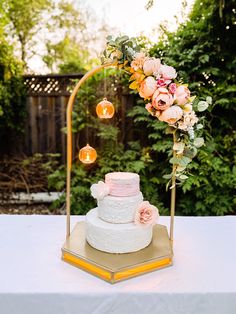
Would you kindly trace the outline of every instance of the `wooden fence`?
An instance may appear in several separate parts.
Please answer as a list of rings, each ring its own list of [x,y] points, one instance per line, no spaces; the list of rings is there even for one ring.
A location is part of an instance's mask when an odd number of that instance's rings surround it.
[[[75,81],[81,78],[82,74],[74,74],[69,75],[26,75],[24,79],[27,95],[27,119],[26,119],[24,143],[22,151],[29,156],[35,153],[40,153],[44,154],[49,153],[60,153],[62,157],[60,161],[65,162],[66,158],[66,137],[62,130],[65,126],[66,120],[66,108],[69,97],[75,83]],[[117,88],[115,94],[116,92],[117,101],[121,104],[118,116],[118,127],[121,129],[122,141],[124,144],[133,139],[132,120],[126,116],[126,112],[133,106],[133,100],[132,96],[123,94],[122,89]],[[78,150],[77,146],[86,145],[84,141],[86,137],[82,132],[80,137],[78,136],[73,136],[73,156]],[[97,142],[96,134],[89,134],[90,145],[99,146],[103,144]]]
[[[71,88],[75,85],[75,80],[82,78],[81,74],[69,75],[26,75],[24,79],[27,95],[27,110],[28,118],[26,119],[25,132],[25,138],[24,153],[28,155],[36,153],[60,153],[62,156],[62,161],[65,161],[66,152],[65,151],[66,139],[65,135],[61,130],[65,127],[66,115],[66,108],[70,93]]]

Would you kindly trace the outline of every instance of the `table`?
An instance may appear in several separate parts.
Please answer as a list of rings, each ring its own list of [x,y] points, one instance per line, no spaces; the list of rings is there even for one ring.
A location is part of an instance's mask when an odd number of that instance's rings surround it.
[[[232,314],[236,313],[236,216],[214,217],[176,217],[175,224],[174,265],[170,267],[122,282],[112,285],[62,261],[60,249],[64,241],[66,220],[64,216],[28,216],[0,215],[0,314],[121,314],[131,313],[140,314],[152,313],[163,314],[193,314]],[[77,221],[84,220],[83,216],[71,216],[72,227]],[[160,223],[169,225],[169,217],[161,217]]]

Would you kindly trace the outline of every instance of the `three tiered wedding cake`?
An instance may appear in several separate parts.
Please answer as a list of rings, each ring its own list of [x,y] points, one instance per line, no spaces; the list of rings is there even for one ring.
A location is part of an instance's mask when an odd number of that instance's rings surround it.
[[[92,196],[97,199],[98,207],[89,211],[86,216],[86,238],[88,243],[93,247],[99,250],[111,253],[125,253],[134,252],[142,249],[149,245],[152,239],[152,234],[153,226],[157,221],[158,215],[158,209],[147,201],[143,201],[143,196],[140,191],[139,180],[139,175],[128,172],[113,172],[105,175],[105,183],[102,181],[92,185],[91,190]]]

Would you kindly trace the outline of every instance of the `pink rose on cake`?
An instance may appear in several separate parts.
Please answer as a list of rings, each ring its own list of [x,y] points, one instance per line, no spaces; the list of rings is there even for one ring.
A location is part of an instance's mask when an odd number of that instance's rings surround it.
[[[148,76],[147,78],[142,81],[140,86],[139,93],[139,94],[141,97],[146,99],[151,97],[153,95],[157,88],[156,80],[152,76]]]
[[[155,109],[160,110],[165,110],[171,106],[173,104],[174,100],[173,96],[172,96],[166,88],[162,87],[161,87],[157,89],[153,95],[152,100],[152,105]]]
[[[102,181],[100,181],[96,184],[93,184],[90,189],[91,191],[91,195],[95,198],[99,200],[103,199],[103,198],[109,194],[110,189],[108,185]]]
[[[135,218],[134,220],[135,224],[140,225],[154,225],[156,222],[159,216],[159,213],[157,208],[149,203],[148,201],[143,201],[138,207],[136,212],[135,214]]]

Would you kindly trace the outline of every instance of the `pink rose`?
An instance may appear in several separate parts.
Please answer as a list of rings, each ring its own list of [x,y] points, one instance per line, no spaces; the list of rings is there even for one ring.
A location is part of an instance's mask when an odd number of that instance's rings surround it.
[[[142,69],[144,62],[145,61],[147,57],[146,57],[145,53],[141,52],[140,53],[136,53],[135,56],[134,60],[131,63],[131,67],[136,71],[140,69]]]
[[[159,72],[159,73],[165,80],[169,80],[174,79],[176,78],[177,74],[174,68],[170,66],[165,65],[161,65]]]
[[[188,102],[190,97],[190,93],[189,89],[185,86],[183,85],[181,85],[177,87],[175,94],[176,103],[179,105],[183,105],[187,103]]]
[[[152,100],[152,105],[155,109],[160,110],[164,110],[168,108],[173,104],[174,100],[173,96],[170,94],[166,88],[158,88],[153,95]]]
[[[157,87],[166,87],[167,84],[165,79],[158,79],[157,82]]]
[[[160,116],[159,115],[159,120],[162,121],[167,122],[169,124],[173,124],[177,121],[181,119],[183,115],[183,110],[178,106],[174,105],[163,111],[162,112]]]
[[[152,58],[148,58],[144,61],[143,66],[143,71],[146,76],[152,75],[158,72],[159,69],[161,65],[160,59]]]
[[[95,198],[99,200],[103,199],[105,196],[109,194],[110,189],[108,185],[102,181],[100,181],[96,184],[93,184],[90,189],[91,191],[91,195]]]
[[[171,83],[168,88],[170,93],[173,94],[176,92],[177,87],[175,83]]]
[[[142,81],[140,85],[139,94],[141,97],[146,99],[151,97],[154,93],[157,88],[156,81],[153,76],[148,76],[147,78]]]
[[[140,225],[154,225],[156,222],[159,216],[159,213],[157,208],[149,203],[148,201],[143,201],[138,207],[136,212],[135,214],[135,218],[134,220],[135,224]]]

